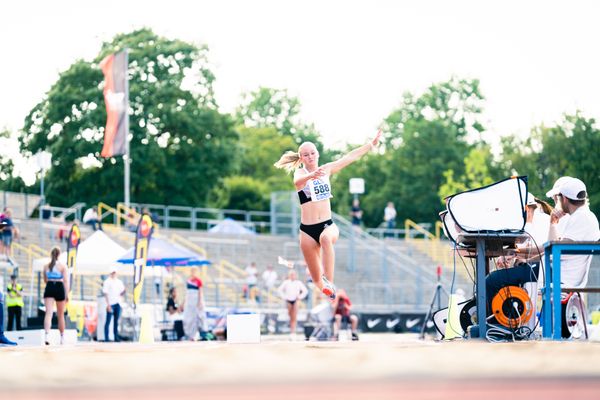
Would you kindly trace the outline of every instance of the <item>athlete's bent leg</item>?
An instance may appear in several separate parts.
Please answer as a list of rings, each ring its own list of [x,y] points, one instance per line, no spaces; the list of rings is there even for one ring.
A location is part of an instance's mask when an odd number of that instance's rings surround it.
[[[320,240],[322,252],[323,265],[325,277],[331,282],[333,283],[334,279],[335,257],[334,245],[337,240],[339,236],[339,230],[335,224],[328,227],[321,233]]]
[[[300,245],[303,255],[311,276],[313,282],[320,292],[323,288],[321,261],[321,251],[320,247],[312,237],[303,232],[300,232]]]

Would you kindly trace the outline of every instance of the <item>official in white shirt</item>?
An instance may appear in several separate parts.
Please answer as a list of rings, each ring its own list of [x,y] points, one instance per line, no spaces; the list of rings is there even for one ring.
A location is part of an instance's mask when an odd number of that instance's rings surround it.
[[[120,341],[118,333],[118,323],[121,312],[121,308],[120,304],[121,298],[125,293],[125,287],[122,281],[116,277],[117,273],[117,269],[113,267],[109,276],[103,283],[103,293],[105,297],[107,306],[107,312],[106,321],[104,327],[104,335],[105,341],[109,341],[109,328],[112,317],[114,316],[113,331],[115,343]]]
[[[577,178],[567,177],[559,188],[558,200],[561,207],[556,207],[552,214],[548,238],[552,240],[568,241],[600,241],[600,230],[598,220],[594,213],[590,210],[587,204],[587,190],[585,184]],[[581,288],[586,286],[588,279],[588,274],[592,259],[592,255],[561,255],[561,286],[569,288]],[[560,231],[558,226],[561,220],[568,215],[568,219]]]
[[[297,322],[297,313],[299,300],[304,299],[308,293],[308,290],[302,281],[298,280],[296,271],[292,269],[288,274],[288,278],[282,283],[278,289],[280,296],[286,301],[290,323],[290,330],[291,338],[294,339],[295,337]]]
[[[587,193],[585,184],[580,179],[569,177],[564,177],[559,179],[552,190],[548,192],[549,196],[555,198],[556,206],[551,215],[547,238],[548,241],[595,241],[600,240],[600,231],[597,218],[589,209],[587,205]],[[525,263],[514,267],[493,272],[486,279],[486,294],[488,298],[488,306],[492,298],[502,287],[522,284],[526,282],[534,282],[538,280],[539,274],[539,265]],[[561,255],[561,287],[580,288],[587,284],[589,268],[591,263],[591,255]],[[569,217],[562,227],[558,227],[561,219]],[[541,236],[535,241],[543,241],[545,237]]]

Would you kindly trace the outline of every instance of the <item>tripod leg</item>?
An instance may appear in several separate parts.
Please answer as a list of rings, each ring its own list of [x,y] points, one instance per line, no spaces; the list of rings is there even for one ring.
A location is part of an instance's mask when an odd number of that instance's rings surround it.
[[[433,307],[436,301],[436,299],[439,299],[440,293],[439,293],[442,288],[440,284],[438,283],[435,290],[431,301],[430,306],[425,319],[422,326],[420,335],[420,339],[424,339],[425,334],[425,330],[428,322],[432,316],[433,312]]]

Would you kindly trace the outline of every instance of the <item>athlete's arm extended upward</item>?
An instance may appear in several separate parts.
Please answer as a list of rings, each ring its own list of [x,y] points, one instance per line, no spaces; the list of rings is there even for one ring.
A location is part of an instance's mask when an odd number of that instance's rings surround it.
[[[369,152],[372,148],[378,144],[381,136],[381,130],[379,130],[374,138],[365,144],[351,151],[338,160],[328,163],[322,167],[329,170],[332,175],[333,174],[338,172],[353,162],[357,160]]]

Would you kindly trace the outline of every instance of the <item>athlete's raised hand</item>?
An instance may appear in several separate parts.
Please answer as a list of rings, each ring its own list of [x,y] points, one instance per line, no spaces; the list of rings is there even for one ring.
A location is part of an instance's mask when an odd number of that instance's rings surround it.
[[[316,178],[318,178],[324,176],[326,173],[325,169],[322,167],[320,167],[311,173],[313,179]]]
[[[377,133],[374,138],[370,141],[370,143],[372,146],[373,147],[377,146],[379,143],[382,133],[381,129],[380,128],[377,132]]]

